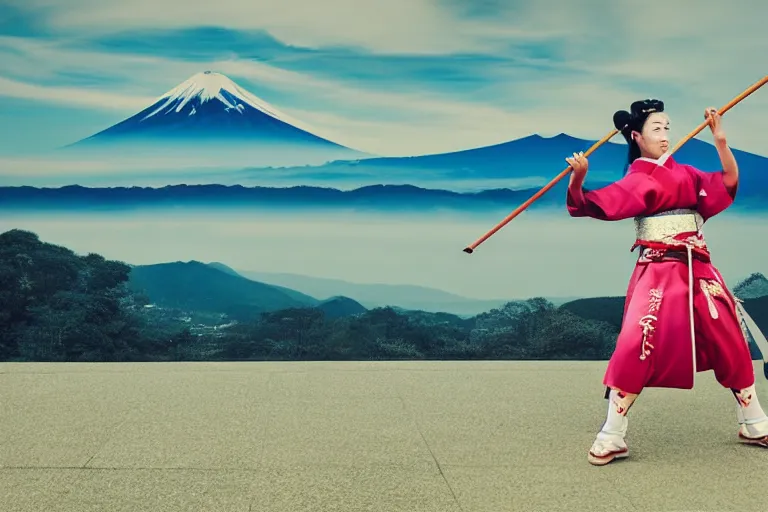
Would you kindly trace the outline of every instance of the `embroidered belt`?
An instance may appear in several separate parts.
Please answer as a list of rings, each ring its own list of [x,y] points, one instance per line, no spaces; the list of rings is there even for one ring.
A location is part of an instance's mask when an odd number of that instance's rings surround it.
[[[704,224],[704,219],[696,210],[677,209],[645,217],[634,217],[636,240],[666,242],[671,238],[681,233],[694,232],[698,232]]]
[[[638,259],[640,263],[654,262],[674,260],[682,262],[687,264],[689,262],[688,258],[687,251],[683,250],[663,249],[658,249],[646,247],[641,250]],[[711,262],[710,258],[698,251],[692,251],[692,258],[706,263]]]

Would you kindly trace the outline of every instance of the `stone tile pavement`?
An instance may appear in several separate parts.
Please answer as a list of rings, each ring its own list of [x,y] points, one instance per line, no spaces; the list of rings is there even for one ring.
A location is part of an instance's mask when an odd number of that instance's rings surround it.
[[[0,363],[0,511],[32,511],[281,511],[491,512],[512,511],[751,511],[764,509],[768,500],[768,451],[737,443],[734,401],[731,394],[717,385],[711,372],[699,374],[693,391],[648,389],[630,411],[630,458],[601,468],[589,466],[585,455],[607,411],[601,383],[605,362],[469,362],[285,362],[94,364]],[[757,366],[759,391],[768,410],[768,386]]]

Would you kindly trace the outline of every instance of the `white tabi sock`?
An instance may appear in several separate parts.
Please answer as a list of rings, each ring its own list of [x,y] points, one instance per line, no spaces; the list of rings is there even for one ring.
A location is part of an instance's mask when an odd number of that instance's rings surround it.
[[[617,435],[623,438],[626,433],[627,425],[628,421],[626,417],[626,413],[631,405],[632,401],[622,393],[621,395],[617,390],[611,390],[609,396],[608,412],[606,420],[601,430],[601,434],[613,435]]]
[[[743,409],[737,398],[736,410],[737,420],[738,424],[740,425],[745,423],[745,421]]]
[[[759,402],[754,385],[741,390],[732,390],[733,393],[738,403],[739,411],[736,413],[740,423],[753,424],[768,420],[768,419]]]

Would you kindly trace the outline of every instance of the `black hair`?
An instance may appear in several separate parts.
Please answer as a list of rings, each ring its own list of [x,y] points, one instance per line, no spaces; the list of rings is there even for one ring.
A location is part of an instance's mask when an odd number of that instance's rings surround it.
[[[633,140],[631,135],[632,131],[636,131],[641,132],[646,121],[651,114],[655,112],[664,112],[664,104],[661,100],[648,99],[647,100],[637,101],[631,104],[630,111],[621,110],[616,112],[613,116],[613,120],[615,128],[620,131],[629,145],[629,149],[627,161],[624,171],[624,175],[632,163],[641,156],[640,149],[636,141]]]

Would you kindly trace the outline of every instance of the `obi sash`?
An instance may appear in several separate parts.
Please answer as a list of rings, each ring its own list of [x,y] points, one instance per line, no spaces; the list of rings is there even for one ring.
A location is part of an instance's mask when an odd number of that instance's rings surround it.
[[[652,216],[634,218],[636,239],[631,251],[638,247],[665,252],[672,251],[680,251],[691,252],[708,262],[710,256],[701,230],[704,224],[704,218],[694,210],[678,209],[659,213]]]
[[[703,217],[696,210],[678,209],[659,213],[655,215],[644,217],[635,217],[634,221],[635,225],[636,239],[639,241],[653,241],[662,242],[667,241],[680,234],[693,232],[700,233],[704,223]]]

